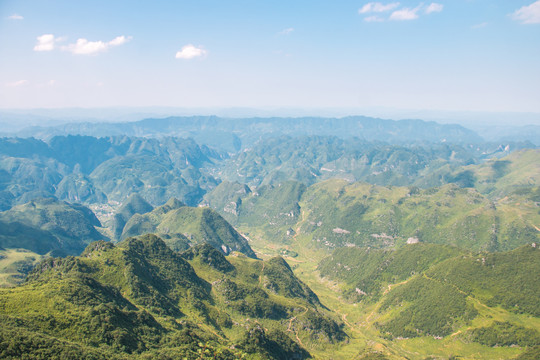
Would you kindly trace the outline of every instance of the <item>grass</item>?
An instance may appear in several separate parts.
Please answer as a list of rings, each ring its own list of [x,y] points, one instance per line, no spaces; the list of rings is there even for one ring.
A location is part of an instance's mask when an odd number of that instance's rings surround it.
[[[24,269],[29,268],[38,262],[43,256],[25,249],[8,249],[6,250],[0,250],[0,287],[11,287],[17,285],[24,279],[25,273]]]
[[[317,295],[324,306],[336,313],[344,326],[344,330],[348,336],[348,341],[338,345],[317,346],[308,343],[307,350],[317,359],[353,359],[360,353],[371,351],[379,351],[391,359],[401,359],[422,360],[431,356],[437,359],[447,359],[454,355],[464,359],[490,360],[495,359],[512,359],[524,352],[526,348],[514,347],[491,347],[467,341],[465,335],[470,329],[488,326],[495,321],[509,322],[529,328],[540,329],[540,319],[526,314],[516,314],[497,306],[490,307],[474,297],[468,296],[466,301],[478,311],[478,315],[470,322],[454,329],[452,334],[441,339],[425,336],[416,338],[399,340],[386,340],[374,324],[397,314],[397,308],[381,316],[377,311],[388,294],[388,291],[377,303],[349,303],[343,295],[343,291],[349,287],[345,284],[322,278],[317,270],[318,262],[328,255],[327,251],[307,246],[311,241],[310,237],[302,234],[296,236],[285,248],[299,254],[295,257],[285,257],[297,277],[309,286]],[[277,254],[284,246],[269,243],[264,240],[264,233],[252,228],[243,227],[239,230],[249,232],[251,240],[250,244],[261,258],[268,258]],[[391,285],[390,293],[404,284]],[[385,291],[389,288],[386,282],[383,287]]]

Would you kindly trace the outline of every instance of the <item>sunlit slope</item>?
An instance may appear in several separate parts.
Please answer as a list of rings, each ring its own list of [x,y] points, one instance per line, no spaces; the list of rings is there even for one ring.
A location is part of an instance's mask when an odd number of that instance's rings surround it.
[[[227,216],[231,222],[245,231],[256,234],[263,242],[293,246],[297,242],[314,249],[332,249],[349,246],[370,246],[378,248],[400,246],[406,243],[424,242],[459,246],[466,249],[501,251],[515,248],[523,244],[540,240],[540,215],[535,195],[538,190],[533,188],[498,200],[491,200],[473,188],[461,188],[453,183],[438,188],[422,189],[414,187],[386,187],[334,179],[318,183],[306,188],[297,183],[289,182],[273,186],[265,186],[250,192],[237,193],[237,185],[227,182],[220,190],[226,200],[219,202],[209,194],[206,198],[209,205]],[[223,187],[230,188],[228,195]]]
[[[171,199],[166,204],[156,208],[150,212],[142,214],[134,214],[127,222],[122,232],[121,239],[151,233],[160,234],[170,247],[177,250],[185,250],[191,245],[203,243],[208,243],[226,254],[232,251],[238,251],[255,258],[255,254],[244,237],[237,232],[228,222],[216,212],[207,208],[197,208],[189,207],[175,199]]]
[[[95,228],[101,226],[100,222],[88,208],[78,204],[71,204],[53,199],[37,199],[25,204],[16,206],[7,211],[0,213],[0,226],[2,230],[0,237],[0,247],[7,248],[23,248],[41,254],[55,250],[65,254],[78,254],[92,241],[104,239],[104,236]]]
[[[482,164],[473,166],[468,166],[464,168],[464,172],[469,172],[474,182],[474,186],[482,193],[498,198],[517,192],[526,192],[528,188],[540,186],[540,149],[529,149],[517,151],[503,158],[490,160]]]
[[[521,354],[534,353],[535,346],[540,346],[540,324],[538,298],[540,294],[540,288],[536,279],[540,265],[540,249],[530,244],[508,252],[490,253],[470,253],[443,245],[413,244],[393,251],[362,248],[338,249],[318,265],[319,274],[326,280],[338,281],[340,285],[332,304],[332,309],[348,314],[348,330],[365,332],[372,342],[382,344],[378,349],[389,355],[399,355],[414,359],[423,359],[429,356],[447,358],[450,354],[467,359],[509,359]],[[325,289],[323,299],[330,294]]]
[[[240,255],[226,258],[210,245],[200,245],[182,253],[173,252],[163,241],[151,234],[136,239],[130,238],[117,245],[102,241],[92,243],[80,257],[52,258],[41,262],[30,275],[27,283],[11,290],[0,290],[0,315],[2,322],[0,353],[5,357],[21,355],[21,349],[25,349],[27,355],[80,353],[93,354],[99,345],[105,357],[112,358],[125,356],[150,358],[167,354],[190,357],[209,348],[208,358],[231,359],[238,358],[243,353],[250,359],[274,359],[289,358],[295,354],[300,358],[308,357],[308,349],[342,341],[346,338],[340,326],[320,303],[316,295],[303,283],[296,278],[286,262],[278,257],[265,262]],[[20,336],[9,338],[16,328]]]

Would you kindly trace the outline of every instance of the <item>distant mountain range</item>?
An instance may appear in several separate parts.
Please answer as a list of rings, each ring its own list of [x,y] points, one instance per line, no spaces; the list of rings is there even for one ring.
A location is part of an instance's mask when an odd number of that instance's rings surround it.
[[[315,117],[293,118],[221,118],[214,116],[195,116],[187,117],[151,118],[133,122],[111,123],[74,123],[48,127],[33,127],[22,130],[12,135],[20,137],[33,137],[45,139],[60,135],[84,135],[100,137],[110,136],[165,137],[163,136],[189,137],[200,143],[219,149],[234,152],[251,146],[261,139],[285,135],[294,136],[310,136],[314,135],[337,136],[343,138],[356,137],[368,141],[382,141],[396,144],[425,142],[476,143],[483,142],[482,138],[473,131],[458,125],[441,124],[419,120],[386,120],[361,116],[338,118],[321,118]]]
[[[121,137],[98,138],[86,136],[53,137],[48,143],[31,138],[8,138],[0,139],[0,209],[8,209],[14,204],[20,204],[39,197],[53,197],[74,202],[95,203],[105,203],[109,201],[123,201],[133,193],[138,193],[155,205],[161,205],[172,197],[176,197],[191,205],[196,205],[207,190],[216,186],[220,182],[206,172],[204,167],[220,161],[228,155],[197,145],[192,139],[167,138],[155,139]]]

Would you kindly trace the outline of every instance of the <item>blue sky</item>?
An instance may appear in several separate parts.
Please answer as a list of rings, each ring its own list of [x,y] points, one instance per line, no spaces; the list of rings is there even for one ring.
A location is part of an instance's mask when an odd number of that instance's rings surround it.
[[[235,107],[357,108],[376,107],[410,109],[510,112],[540,112],[540,1],[503,0],[406,1],[372,2],[364,1],[97,1],[1,0],[0,5],[0,108],[112,107],[117,106]]]

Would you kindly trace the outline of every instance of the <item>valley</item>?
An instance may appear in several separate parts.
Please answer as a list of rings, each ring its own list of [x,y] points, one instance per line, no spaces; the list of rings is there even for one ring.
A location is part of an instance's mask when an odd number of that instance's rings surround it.
[[[16,137],[0,139],[0,316],[4,325],[0,333],[0,357],[115,359],[134,358],[245,359],[534,359],[540,346],[540,289],[537,279],[540,272],[540,153],[534,144],[524,141],[490,143],[466,128],[417,121],[395,122],[361,118],[338,120],[332,133],[328,131],[329,119],[302,119],[281,131],[278,125],[289,121],[239,120],[237,125],[220,119],[165,119],[123,126],[64,128],[89,134],[58,135],[59,128],[39,129],[42,140]],[[399,136],[391,136],[398,128],[417,132],[409,143]],[[363,124],[356,137],[343,136],[350,124]],[[192,135],[196,140],[162,135],[167,132]],[[94,137],[96,131],[119,131],[114,136]],[[147,137],[135,137],[131,133],[142,126]],[[201,125],[214,127],[207,133]]]

